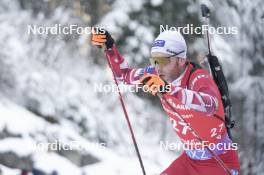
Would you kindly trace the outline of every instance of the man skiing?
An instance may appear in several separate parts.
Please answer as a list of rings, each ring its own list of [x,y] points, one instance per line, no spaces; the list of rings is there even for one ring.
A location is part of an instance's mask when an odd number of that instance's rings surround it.
[[[175,131],[180,138],[182,143],[187,146],[181,156],[176,159],[161,175],[223,175],[227,173],[223,167],[219,165],[214,156],[208,149],[209,143],[215,147],[211,149],[218,158],[220,158],[232,173],[234,175],[238,175],[240,171],[240,167],[237,152],[233,149],[226,149],[226,145],[230,146],[232,142],[227,133],[224,122],[224,111],[220,93],[216,84],[208,72],[198,67],[194,64],[188,61],[186,56],[187,52],[187,48],[186,43],[182,35],[176,31],[164,31],[156,38],[152,46],[151,51],[150,66],[143,68],[130,68],[122,56],[118,51],[110,34],[106,30],[105,34],[94,32],[92,34],[92,44],[96,46],[106,47],[106,53],[110,60],[111,66],[117,79],[127,84],[144,84],[152,95],[163,94],[161,101],[164,110],[168,116],[172,124]],[[158,92],[162,87],[168,84],[172,87],[170,92]],[[196,130],[203,142],[197,138],[197,134],[195,134],[189,126]],[[184,121],[180,118],[183,117]]]

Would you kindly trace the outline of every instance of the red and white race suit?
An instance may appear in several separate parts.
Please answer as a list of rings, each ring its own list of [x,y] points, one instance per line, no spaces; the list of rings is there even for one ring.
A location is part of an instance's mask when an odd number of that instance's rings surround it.
[[[223,143],[228,144],[232,144],[232,142],[228,136],[224,122],[224,111],[223,106],[218,88],[211,76],[206,70],[200,69],[193,72],[190,77],[189,76],[193,66],[189,62],[183,74],[171,83],[172,91],[163,96],[170,105],[170,107],[162,98],[161,101],[163,108],[172,124],[173,128],[183,143],[194,144],[191,146],[199,145],[200,141],[198,141],[197,137],[188,126],[178,115],[179,113],[189,124],[189,125],[199,133],[199,137],[204,141],[204,144],[213,144],[218,145],[213,150],[216,154],[220,156],[230,169],[232,169],[234,175],[239,174],[240,168],[237,153],[235,150],[227,150],[222,148]],[[194,174],[211,174],[218,175],[217,172],[220,174],[225,174],[224,170],[217,164],[210,153],[205,149],[186,149],[182,156],[173,162],[169,168],[165,170],[162,174],[172,175],[177,174]],[[146,74],[156,74],[155,68],[151,66],[143,68],[130,68],[115,46],[111,50],[107,50],[106,53],[110,60],[110,62],[117,80],[126,84],[138,84],[141,77]],[[204,166],[199,166],[197,165],[210,164],[211,169],[203,170]],[[185,169],[178,165],[185,164],[186,162]],[[222,120],[214,116],[215,114],[221,117]],[[187,166],[187,160],[191,166],[192,167]],[[187,79],[189,78],[189,84],[187,86]]]

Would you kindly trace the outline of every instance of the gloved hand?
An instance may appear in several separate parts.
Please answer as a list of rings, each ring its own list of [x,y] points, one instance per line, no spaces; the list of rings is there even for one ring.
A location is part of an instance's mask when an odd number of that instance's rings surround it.
[[[142,77],[141,76],[140,82],[143,86],[143,89],[148,92],[155,96],[156,96],[158,92],[159,93],[165,94],[166,93],[168,89],[167,90],[168,83],[161,79],[158,75],[152,74],[147,74]]]
[[[111,49],[112,48],[114,44],[114,40],[110,34],[105,30],[99,29],[96,31],[93,27],[92,32],[92,44],[96,46],[99,46],[101,48],[105,45],[107,49]]]

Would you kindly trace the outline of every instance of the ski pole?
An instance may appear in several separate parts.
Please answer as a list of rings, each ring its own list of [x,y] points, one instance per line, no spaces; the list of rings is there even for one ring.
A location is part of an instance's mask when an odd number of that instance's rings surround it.
[[[142,171],[143,175],[147,175],[146,174],[144,166],[140,153],[136,140],[132,127],[127,111],[124,103],[122,95],[120,91],[120,89],[118,85],[118,81],[117,80],[111,64],[110,59],[106,53],[105,54],[106,56],[109,68],[111,69],[115,84],[116,84],[118,92],[121,105],[125,116],[126,120],[130,133],[132,139],[136,152],[138,158]],[[103,47],[104,51],[105,52],[106,52],[106,49],[104,48]]]
[[[171,104],[167,101],[161,93],[159,93],[157,94],[160,99],[164,101],[165,101],[165,102],[170,108],[173,112],[175,112],[180,119],[181,120],[186,124],[186,127],[187,125],[199,141],[200,142],[203,144],[204,142],[202,138],[200,137],[198,132],[192,127],[191,126],[176,110],[175,111]],[[230,175],[232,175],[232,172],[231,171],[225,164],[218,155],[217,155],[211,150],[207,147],[206,148],[213,157],[224,170]]]

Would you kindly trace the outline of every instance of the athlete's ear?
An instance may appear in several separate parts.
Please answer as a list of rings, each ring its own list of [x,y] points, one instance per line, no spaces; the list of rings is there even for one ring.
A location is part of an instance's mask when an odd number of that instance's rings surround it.
[[[184,58],[178,58],[179,60],[179,64],[181,67],[185,65],[186,61],[186,59]]]

